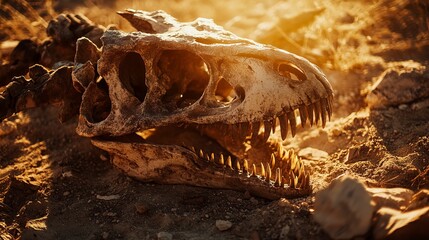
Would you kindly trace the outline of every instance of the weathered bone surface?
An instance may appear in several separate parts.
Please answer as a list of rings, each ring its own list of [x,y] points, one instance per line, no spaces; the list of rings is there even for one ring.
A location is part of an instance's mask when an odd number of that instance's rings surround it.
[[[267,198],[296,197],[310,193],[309,175],[300,160],[293,151],[284,151],[280,143],[268,139],[279,121],[282,138],[286,138],[289,128],[292,135],[296,133],[297,115],[301,118],[302,126],[308,121],[311,125],[320,121],[323,127],[331,113],[332,89],[325,76],[317,67],[303,58],[282,50],[238,37],[215,24],[210,20],[200,18],[190,23],[181,23],[162,11],[149,12],[130,10],[118,13],[128,20],[139,31],[130,33],[114,30],[107,30],[102,38],[103,45],[100,60],[94,62],[101,50],[84,38],[78,40],[75,67],[73,74],[74,87],[84,89],[77,131],[80,135],[93,138],[93,145],[110,152],[114,164],[130,175],[140,180],[174,184],[189,184],[198,186],[246,190],[253,194]],[[258,133],[263,125],[264,133]]]
[[[77,133],[85,137],[91,137],[94,145],[109,152],[113,163],[127,174],[139,180],[173,184],[188,184],[198,186],[248,191],[252,194],[270,199],[305,196],[311,192],[309,175],[300,159],[293,150],[284,150],[280,139],[269,136],[279,128],[283,140],[289,134],[295,136],[297,123],[324,126],[332,111],[332,89],[324,74],[314,65],[305,59],[285,51],[238,37],[207,19],[200,19],[187,23],[181,23],[162,11],[149,12],[129,10],[118,13],[128,20],[138,31],[130,33],[109,29],[103,34],[101,47],[85,36],[77,40],[74,67],[64,66],[53,72],[37,67],[30,71],[31,80],[19,79],[10,84],[0,96],[0,117],[5,117],[14,112],[46,103],[62,104],[61,120],[65,120],[77,113],[73,107],[81,100],[78,120]],[[66,31],[58,31],[60,38],[70,39]],[[66,87],[58,89],[61,84]]]

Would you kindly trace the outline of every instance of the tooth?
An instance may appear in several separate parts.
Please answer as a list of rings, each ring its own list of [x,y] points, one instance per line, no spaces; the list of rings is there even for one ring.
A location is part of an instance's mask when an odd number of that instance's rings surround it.
[[[287,113],[290,124],[291,129],[292,137],[294,137],[296,133],[296,120],[295,116],[294,111],[292,111]]]
[[[302,127],[305,127],[307,117],[307,113],[305,105],[301,105],[299,108],[300,117],[301,119],[301,123]]]
[[[266,174],[265,173],[265,169],[263,164],[261,162],[261,177],[264,178]]]
[[[230,169],[234,169],[232,167],[232,160],[230,156],[228,156],[227,161],[227,165]]]
[[[245,174],[249,173],[249,169],[248,162],[245,158],[243,165],[243,173],[247,173]]]
[[[276,169],[275,182],[275,186],[277,187],[281,186],[281,177],[280,168],[278,168]]]
[[[281,187],[285,188],[284,187],[285,183],[287,183],[287,179],[283,176],[281,176],[282,181],[281,182]]]
[[[290,175],[290,184],[289,184],[291,188],[296,188],[295,179],[295,175],[291,170]]]
[[[272,174],[270,165],[267,163],[266,177],[265,181],[269,183],[270,182],[271,176]]]
[[[313,111],[314,107],[313,104],[310,103],[307,107],[306,105],[307,110],[308,118],[310,125],[311,126],[313,126],[314,121],[313,116]]]
[[[257,176],[256,167],[256,165],[254,164],[252,164],[252,174],[250,175],[255,176]]]
[[[284,141],[286,137],[288,132],[288,118],[286,114],[283,114],[278,117],[280,124],[281,136]]]
[[[321,113],[322,123],[322,127],[324,128],[326,124],[326,115],[327,109],[326,111],[327,106],[327,102],[326,98],[323,98],[321,101]]]
[[[329,96],[327,100],[327,106],[328,116],[329,120],[330,120],[332,113],[332,96]]]
[[[221,155],[220,153],[219,164],[224,165],[225,163],[224,157],[222,153]]]
[[[284,151],[283,145],[280,143],[279,142],[277,149],[277,155],[281,158]]]
[[[214,153],[211,153],[210,157],[210,161],[213,161],[213,163],[215,158]]]
[[[192,146],[191,149],[192,152],[196,153],[195,147]]]
[[[272,127],[270,122],[268,121],[264,121],[264,142],[268,142],[267,141],[270,135],[271,130],[271,126]]]
[[[258,135],[259,135],[259,132],[261,124],[260,122],[256,122],[252,124],[252,141],[256,140]]]
[[[237,171],[241,170],[241,166],[238,160],[236,162],[236,169]]]
[[[301,167],[298,177],[299,187],[302,188],[303,188],[303,187],[305,183],[305,174],[303,170],[302,169]]]
[[[275,133],[276,125],[276,119],[275,115],[272,119],[272,124],[271,122],[272,130],[273,135]]]
[[[273,153],[271,155],[271,166],[274,167],[275,165],[275,157]]]
[[[315,105],[314,110],[315,118],[316,126],[318,123],[320,118],[320,114],[321,110],[320,101],[318,101],[314,103],[314,107]]]
[[[203,158],[204,157],[204,153],[202,149],[200,149],[199,154],[200,158]]]

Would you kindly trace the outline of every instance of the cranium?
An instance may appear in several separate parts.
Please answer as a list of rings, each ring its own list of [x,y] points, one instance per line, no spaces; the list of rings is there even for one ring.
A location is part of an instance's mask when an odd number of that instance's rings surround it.
[[[314,65],[305,59],[289,52],[239,37],[208,20],[201,18],[189,23],[181,23],[162,11],[149,12],[129,10],[120,13],[139,31],[130,33],[114,30],[107,30],[102,37],[103,46],[101,51],[86,38],[78,39],[73,78],[73,85],[83,93],[77,131],[82,136],[91,137],[94,145],[109,152],[115,165],[131,176],[140,180],[172,184],[187,184],[206,187],[246,190],[252,194],[268,198],[296,197],[308,194],[311,190],[308,173],[294,152],[284,150],[280,141],[269,136],[279,122],[282,139],[286,137],[289,127],[291,134],[295,134],[298,116],[303,126],[307,121],[311,124],[320,122],[324,126],[327,118],[331,115],[332,89],[324,74]]]

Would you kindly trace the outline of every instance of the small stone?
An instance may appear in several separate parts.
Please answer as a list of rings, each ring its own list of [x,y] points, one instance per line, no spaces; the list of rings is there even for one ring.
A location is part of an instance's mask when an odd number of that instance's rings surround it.
[[[143,203],[138,203],[140,204],[136,204],[135,207],[137,213],[139,214],[143,214],[147,213],[149,209],[147,205]],[[173,212],[173,209],[172,210]]]
[[[6,121],[0,122],[0,136],[8,135],[9,134],[16,130],[17,128],[16,124],[13,122],[5,120]]]
[[[311,160],[326,160],[329,158],[329,154],[327,152],[317,149],[309,147],[308,147],[300,150],[298,154],[300,157]]]
[[[216,226],[219,231],[225,231],[231,228],[232,226],[232,222],[223,220],[216,220],[215,226],[216,224]]]
[[[107,232],[103,232],[102,234],[102,238],[105,239],[107,239],[109,235],[109,233]]]
[[[171,240],[173,237],[171,233],[165,232],[161,232],[157,233],[157,239],[160,240]]]
[[[69,191],[65,191],[63,194],[63,196],[67,196],[71,194],[70,193]]]
[[[101,154],[100,153],[100,157],[99,155],[100,160],[105,161],[109,160],[108,159],[105,155]]]
[[[331,130],[332,136],[336,137],[341,135],[342,133],[342,131],[337,128],[334,128]]]
[[[290,226],[286,225],[281,229],[280,238],[281,239],[287,239],[287,236],[290,230]]]
[[[397,107],[401,110],[406,110],[408,107],[408,105],[404,104],[402,104]]]

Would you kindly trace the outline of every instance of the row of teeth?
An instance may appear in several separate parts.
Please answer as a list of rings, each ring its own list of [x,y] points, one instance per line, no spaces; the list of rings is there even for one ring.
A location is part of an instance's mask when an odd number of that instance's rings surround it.
[[[305,189],[309,187],[309,174],[305,172],[304,165],[293,150],[284,150],[280,144],[277,153],[271,154],[270,162],[261,163],[257,165],[253,163],[251,167],[246,159],[241,162],[237,160],[233,160],[230,155],[226,157],[222,154],[206,153],[202,150],[197,150],[194,148],[190,149],[202,159],[206,159],[208,161],[237,172],[238,174],[242,174],[248,177],[256,177],[276,187],[280,187],[284,188],[286,184],[290,188]]]
[[[310,126],[317,125],[321,122],[322,127],[325,127],[327,119],[330,119],[332,112],[332,96],[327,98],[323,98],[315,102],[308,105],[302,105],[293,110],[287,110],[277,115],[272,117],[268,120],[250,123],[246,122],[230,125],[223,125],[217,126],[222,130],[229,131],[236,128],[242,137],[251,136],[252,140],[255,140],[260,134],[260,129],[263,125],[263,140],[266,142],[272,133],[275,133],[277,122],[279,123],[282,140],[286,139],[289,129],[293,138],[295,136],[297,128],[297,116],[299,116],[302,127],[305,127],[306,123],[308,122]],[[223,128],[229,128],[227,129],[221,129]]]

